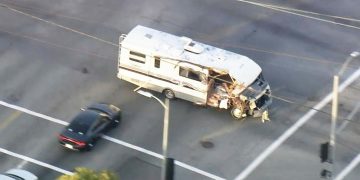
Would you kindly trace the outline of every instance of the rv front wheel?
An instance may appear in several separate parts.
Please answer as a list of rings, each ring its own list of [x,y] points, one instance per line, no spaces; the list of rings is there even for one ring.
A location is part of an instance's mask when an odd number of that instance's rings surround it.
[[[166,97],[166,98],[170,99],[174,99],[175,97],[175,95],[173,91],[169,89],[165,89],[163,92]]]
[[[242,114],[243,116],[243,109],[240,107],[234,107],[231,111],[231,115],[232,115],[234,119],[238,120],[243,118]]]

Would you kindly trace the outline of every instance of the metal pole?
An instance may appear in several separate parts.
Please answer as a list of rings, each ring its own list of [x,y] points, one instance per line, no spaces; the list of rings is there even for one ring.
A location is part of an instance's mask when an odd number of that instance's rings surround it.
[[[338,90],[339,86],[339,76],[340,76],[344,73],[346,68],[354,58],[359,57],[360,53],[356,51],[355,51],[350,54],[350,55],[345,61],[342,65],[338,73],[333,78],[333,93],[332,106],[331,121],[330,140],[329,145],[330,145],[327,150],[329,155],[328,161],[330,164],[331,173],[330,175],[331,179],[334,179],[335,171],[335,155],[336,147],[335,149],[336,143],[336,128],[337,124],[338,108],[338,98],[339,94]]]
[[[338,117],[338,98],[339,94],[338,90],[339,86],[339,76],[340,76],[344,73],[346,68],[352,60],[360,55],[360,53],[356,51],[355,51],[350,54],[350,55],[345,61],[341,67],[338,73],[338,74],[333,77],[333,96],[332,105],[331,122],[330,141],[330,151],[329,153],[331,166],[330,164],[331,172],[331,176],[330,174],[331,179],[334,179],[335,171],[335,165],[336,137],[337,115]]]
[[[139,90],[142,87],[139,87],[134,90],[135,91],[142,95],[150,98],[154,98],[156,100],[161,104],[164,109],[163,131],[162,149],[163,153],[163,158],[161,172],[161,179],[164,180],[171,180],[173,179],[174,169],[174,161],[172,158],[168,158],[167,155],[168,140],[169,122],[169,99],[165,97],[165,103],[163,102],[158,98],[150,93],[145,91]]]
[[[157,100],[163,107],[165,112],[167,108],[169,107],[160,100],[159,98],[156,97],[156,96],[153,96],[153,95],[151,97]],[[165,100],[166,101],[166,100]],[[165,116],[165,115],[164,116]],[[165,117],[164,117],[165,118]]]
[[[339,80],[339,76],[335,75],[333,81],[333,95],[331,121],[331,127],[330,138],[330,142],[331,152],[330,150],[331,156],[331,162],[332,160],[331,168],[331,172],[334,176],[335,172],[335,153],[336,135],[335,137],[336,129],[336,125],[338,113],[338,94]],[[333,176],[330,177],[333,179]]]
[[[360,53],[356,51],[355,51],[350,54],[350,55],[345,61],[340,69],[338,73],[338,76],[340,76],[344,73],[346,68],[348,65],[352,60],[360,55]]]
[[[163,156],[164,158],[162,164],[162,171],[161,176],[162,180],[166,180],[167,169],[166,166],[167,152],[168,142],[168,138],[169,120],[169,99],[167,98],[165,98],[164,114],[163,131],[163,140],[162,144]]]
[[[164,116],[164,120],[163,135],[163,143],[162,147],[163,149],[163,153],[164,157],[167,157],[168,138],[169,119],[169,100],[167,97],[165,100],[165,106],[168,108],[165,108]]]

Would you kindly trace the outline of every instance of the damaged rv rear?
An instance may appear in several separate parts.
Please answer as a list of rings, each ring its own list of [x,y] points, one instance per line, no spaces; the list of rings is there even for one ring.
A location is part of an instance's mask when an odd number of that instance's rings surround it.
[[[272,102],[270,86],[263,76],[261,67],[248,57],[198,42],[194,41],[187,37],[181,37],[139,25],[134,28],[126,35],[121,35],[120,40],[118,66],[118,78],[119,78],[145,88],[163,93],[168,99],[178,98],[190,101],[196,104],[201,105],[230,110],[232,116],[237,119],[240,119],[247,116],[260,117],[266,112]]]

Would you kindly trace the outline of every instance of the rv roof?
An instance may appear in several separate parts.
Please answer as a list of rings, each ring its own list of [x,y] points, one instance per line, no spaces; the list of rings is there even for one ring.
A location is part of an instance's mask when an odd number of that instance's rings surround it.
[[[158,56],[176,59],[211,68],[228,72],[238,83],[243,83],[247,86],[251,84],[261,72],[260,66],[247,57],[228,51],[208,45],[194,41],[192,39],[185,37],[181,37],[138,25],[130,31],[124,40],[123,40],[121,45],[126,48],[141,52],[153,56]]]

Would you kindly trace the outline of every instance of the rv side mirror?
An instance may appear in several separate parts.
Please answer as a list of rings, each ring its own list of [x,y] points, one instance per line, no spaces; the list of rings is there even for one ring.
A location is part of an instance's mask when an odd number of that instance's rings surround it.
[[[126,34],[121,34],[119,38],[119,43],[120,45],[122,41],[126,38]]]

